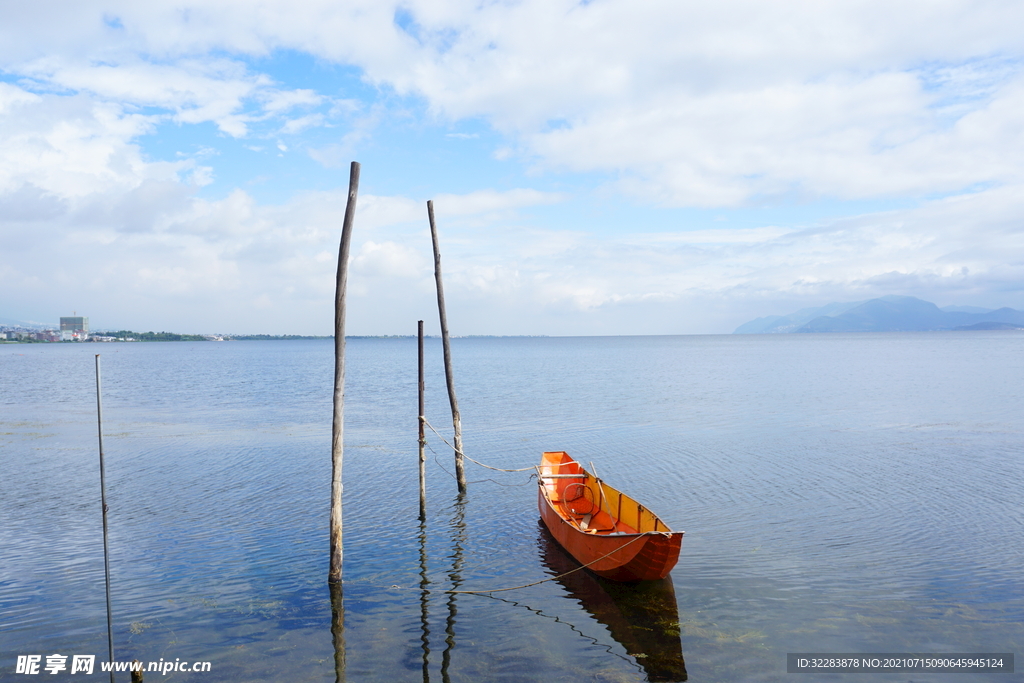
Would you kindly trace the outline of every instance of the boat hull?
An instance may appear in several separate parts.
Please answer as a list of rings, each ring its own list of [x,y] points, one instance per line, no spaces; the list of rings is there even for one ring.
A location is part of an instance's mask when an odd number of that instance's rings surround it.
[[[565,506],[551,499],[558,496],[553,483],[545,483],[545,467],[542,460],[538,502],[541,519],[556,541],[575,559],[597,575],[615,581],[626,582],[661,579],[667,576],[678,560],[683,533],[669,531],[662,522],[660,530],[629,533],[617,532],[612,533],[588,532],[581,529],[580,520],[566,513]],[[652,516],[639,504],[602,483],[597,483],[612,495],[619,496],[641,509],[648,516]],[[565,467],[570,461],[576,470],[579,466],[565,455],[558,466]]]

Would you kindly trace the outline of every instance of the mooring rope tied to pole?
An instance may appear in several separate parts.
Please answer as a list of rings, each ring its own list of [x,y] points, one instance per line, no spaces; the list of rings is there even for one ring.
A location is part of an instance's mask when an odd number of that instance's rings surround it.
[[[532,480],[537,476],[534,474],[529,477],[525,482],[518,484],[506,484],[498,481],[492,478],[487,478],[480,480],[475,480],[469,481],[466,483],[478,483],[491,482],[497,485],[507,487],[518,487],[530,485],[532,484]],[[441,463],[437,456],[436,452],[431,449],[431,451],[434,455],[435,464],[444,472],[449,475],[452,479],[457,481],[455,475],[448,471]]]
[[[445,590],[437,592],[445,594],[487,594],[521,589],[541,584],[553,580],[557,580],[586,568],[608,557],[615,553],[628,547],[639,540],[646,537],[650,533],[641,533],[623,545],[598,558],[562,574],[519,586],[492,589],[476,590]],[[515,469],[506,469],[489,466],[463,454],[465,458],[484,468],[504,472],[521,472],[533,470],[537,470],[537,466]],[[450,443],[421,415],[419,419],[437,436],[456,453],[461,452]]]
[[[532,466],[516,469],[506,469],[489,466],[476,460],[469,456],[467,456],[446,440],[422,415],[420,418],[427,427],[455,452],[463,455],[463,457],[480,466],[489,469],[497,471],[514,473],[515,472],[521,472],[535,470],[537,466]]]

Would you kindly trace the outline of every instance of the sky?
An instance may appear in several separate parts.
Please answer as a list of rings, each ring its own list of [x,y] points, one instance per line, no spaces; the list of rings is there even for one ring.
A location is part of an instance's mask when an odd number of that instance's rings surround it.
[[[93,328],[208,333],[331,334],[334,276],[351,160],[362,164],[350,270],[347,332],[358,335],[414,334],[419,318],[433,334],[438,328],[426,200],[435,201],[449,323],[453,335],[725,334],[752,318],[837,302],[907,294],[945,305],[1024,308],[1024,3],[1015,0],[772,0],[583,0],[181,0],[0,2],[0,318],[53,323],[62,315],[87,315]]]

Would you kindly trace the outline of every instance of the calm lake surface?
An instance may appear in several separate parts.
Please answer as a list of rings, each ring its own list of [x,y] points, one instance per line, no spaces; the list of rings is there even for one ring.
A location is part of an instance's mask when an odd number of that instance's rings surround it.
[[[687,534],[671,583],[631,590],[598,582],[585,572],[517,591],[452,597],[441,590],[512,587],[560,574],[573,566],[538,526],[535,485],[527,473],[500,473],[466,464],[471,489],[465,501],[456,497],[450,449],[428,433],[429,518],[422,529],[417,517],[415,339],[350,339],[346,415],[344,639],[348,681],[630,681],[682,679],[682,658],[690,681],[787,681],[786,652],[1024,652],[1024,335],[1012,332],[943,333],[575,338],[469,338],[452,340],[467,455],[500,468],[533,466],[543,450],[566,450]],[[13,680],[19,654],[92,654],[107,659],[93,355],[101,352],[116,659],[210,661],[210,673],[147,674],[146,681],[334,681],[335,653],[327,577],[332,349],[330,341],[0,345],[0,680]],[[451,429],[438,340],[428,341],[427,417],[446,437]],[[964,674],[872,674],[871,680],[963,681]],[[986,674],[985,682],[1019,680],[1019,675]],[[816,680],[866,680],[852,674],[812,677]]]

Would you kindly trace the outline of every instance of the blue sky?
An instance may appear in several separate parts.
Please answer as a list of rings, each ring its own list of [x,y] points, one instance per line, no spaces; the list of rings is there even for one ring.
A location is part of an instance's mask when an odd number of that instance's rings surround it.
[[[1024,7],[1014,2],[881,3],[726,0],[715,4],[652,0],[473,2],[454,0],[383,2],[83,2],[72,5],[37,3],[0,7],[0,317],[48,322],[73,310],[89,315],[94,327],[210,332],[327,334],[331,328],[333,270],[350,160],[363,164],[353,255],[349,329],[356,334],[410,334],[420,317],[436,328],[425,200],[436,200],[452,329],[455,334],[680,334],[728,332],[753,317],[890,294],[918,296],[942,304],[1024,307],[1024,37]]]

